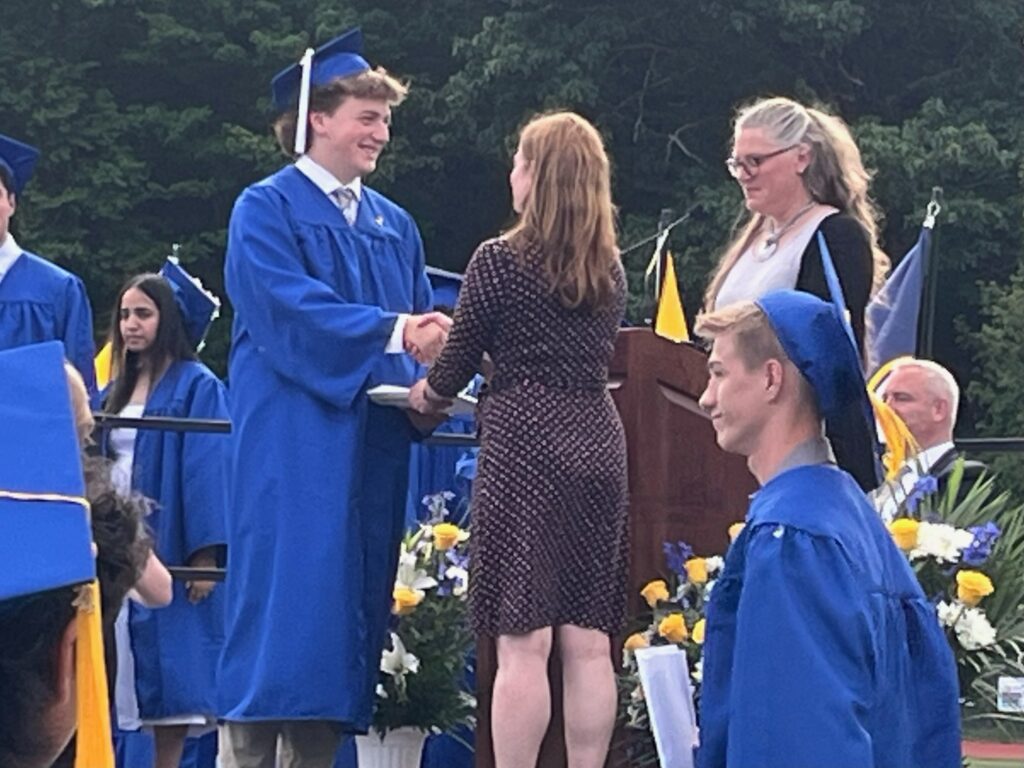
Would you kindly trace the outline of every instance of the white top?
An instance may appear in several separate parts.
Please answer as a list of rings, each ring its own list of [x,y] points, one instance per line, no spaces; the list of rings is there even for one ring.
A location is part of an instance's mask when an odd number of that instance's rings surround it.
[[[307,155],[303,155],[295,161],[295,167],[319,188],[344,215],[344,210],[335,194],[341,189],[347,189],[354,195],[356,212],[362,197],[361,179],[358,177],[348,184],[343,184],[328,170],[314,161]],[[386,354],[393,354],[404,353],[403,341],[405,324],[409,318],[409,314],[399,313],[391,335],[385,348]]]
[[[0,283],[3,280],[6,274],[21,255],[23,251],[9,232],[1,245],[0,243]]]
[[[929,474],[931,468],[939,458],[955,447],[953,441],[947,441],[921,451],[906,459],[894,479],[885,483],[869,495],[884,522],[888,523],[892,521],[902,505],[910,495],[918,480],[923,476]]]
[[[820,223],[828,216],[839,211],[835,208],[824,206],[807,217],[801,225],[793,228],[779,244],[774,253],[766,257],[759,256],[758,251],[764,237],[759,237],[742,253],[725,278],[715,300],[715,309],[746,300],[756,300],[772,291],[794,289],[798,280],[803,254]]]
[[[135,441],[137,436],[137,430],[133,428],[117,428],[110,431],[109,446],[115,457],[111,472],[111,481],[117,491],[123,495],[128,495],[131,491]],[[135,404],[129,403],[122,408],[118,415],[123,417],[138,418],[144,414],[145,404]]]

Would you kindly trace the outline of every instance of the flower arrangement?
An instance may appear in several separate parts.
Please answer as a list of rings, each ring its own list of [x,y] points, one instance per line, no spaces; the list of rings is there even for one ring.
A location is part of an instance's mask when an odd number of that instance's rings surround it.
[[[676,644],[686,653],[695,693],[699,697],[705,624],[705,607],[724,563],[721,556],[697,557],[687,543],[680,541],[663,543],[666,568],[665,578],[649,581],[640,592],[648,608],[640,617],[633,633],[629,635],[623,646],[622,665],[618,678],[620,696],[619,721],[628,731],[624,750],[629,766],[657,765],[657,757],[634,651],[654,645]],[[734,539],[742,527],[742,522],[729,528],[730,538]]]
[[[950,475],[944,493],[940,493],[936,479],[927,475],[920,477],[900,505],[889,529],[898,547],[906,554],[925,592],[935,605],[938,622],[945,628],[957,662],[964,724],[996,725],[1005,732],[1024,733],[1024,714],[996,711],[998,677],[1024,677],[1024,506],[1012,506],[1009,493],[996,493],[993,476],[982,476],[969,488],[963,487],[964,461],[960,460]]]
[[[469,535],[458,522],[452,520],[447,505],[454,495],[446,492],[425,497],[423,501],[428,510],[428,519],[406,535],[402,543],[393,595],[393,620],[389,643],[382,654],[373,728],[381,737],[390,730],[407,726],[434,733],[449,732],[461,726],[473,727],[476,702],[467,685],[466,665],[474,640],[468,621],[467,605],[468,561],[466,545]]]

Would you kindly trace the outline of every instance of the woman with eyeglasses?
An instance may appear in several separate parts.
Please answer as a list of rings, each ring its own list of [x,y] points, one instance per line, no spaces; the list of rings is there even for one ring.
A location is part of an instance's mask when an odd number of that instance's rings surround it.
[[[891,262],[878,245],[878,214],[867,190],[871,175],[864,168],[859,151],[845,123],[837,117],[786,98],[768,98],[740,110],[735,121],[733,152],[725,164],[741,187],[749,213],[726,248],[705,295],[705,309],[710,311],[744,299],[755,299],[774,290],[796,288],[829,300],[817,237],[819,231],[823,235],[837,271],[857,342],[864,351],[864,313],[870,297],[881,285]]]

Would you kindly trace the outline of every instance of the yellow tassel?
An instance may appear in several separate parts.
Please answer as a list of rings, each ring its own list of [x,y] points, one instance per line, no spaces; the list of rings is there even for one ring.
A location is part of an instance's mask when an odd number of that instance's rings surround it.
[[[882,460],[886,471],[886,480],[893,480],[896,476],[909,455],[914,455],[919,451],[919,447],[906,425],[896,412],[869,389],[868,394],[878,422],[885,440],[887,450]]]
[[[78,604],[76,645],[77,745],[75,768],[114,768],[114,758],[102,632],[100,598],[98,582],[94,581],[80,587]]]
[[[673,260],[671,253],[667,253],[665,261],[666,267],[655,320],[654,331],[657,335],[678,343],[690,340],[690,337],[675,275]]]
[[[112,363],[113,363],[111,342],[108,341],[95,356],[94,361],[96,384],[99,390],[106,388],[110,381],[112,373]]]

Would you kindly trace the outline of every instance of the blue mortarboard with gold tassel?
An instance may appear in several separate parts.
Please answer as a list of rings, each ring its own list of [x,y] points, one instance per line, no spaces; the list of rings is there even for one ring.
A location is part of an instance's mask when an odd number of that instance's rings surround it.
[[[76,692],[78,724],[76,768],[112,768],[114,764],[110,732],[109,702],[105,676],[99,599],[89,515],[79,450],[65,370],[63,346],[57,341],[0,352],[0,494],[0,613],[30,595],[65,587],[77,587]]]

